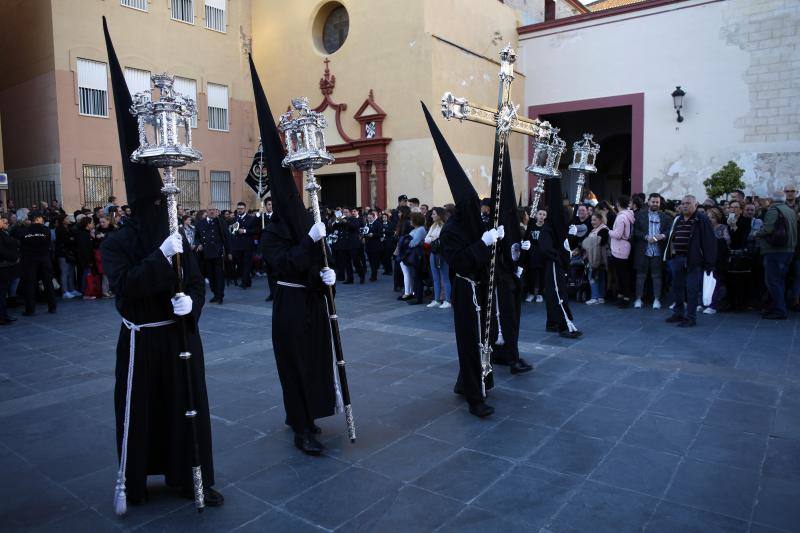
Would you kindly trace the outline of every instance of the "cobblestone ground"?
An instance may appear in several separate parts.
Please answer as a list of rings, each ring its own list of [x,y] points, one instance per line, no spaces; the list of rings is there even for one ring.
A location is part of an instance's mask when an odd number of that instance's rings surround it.
[[[112,401],[114,352],[120,321],[111,301],[62,302],[57,315],[40,314],[0,329],[0,528],[4,530],[99,531],[323,531],[559,532],[564,531],[743,532],[800,531],[800,345],[797,313],[788,322],[761,321],[753,314],[701,315],[697,328],[683,331],[663,322],[667,312],[573,304],[584,338],[572,342],[544,332],[544,304],[523,304],[521,352],[538,366],[536,372],[515,377],[499,366],[489,400],[497,412],[488,421],[473,418],[452,390],[457,367],[451,312],[398,303],[385,276],[378,283],[340,287],[338,301],[359,436],[356,445],[349,444],[341,415],[320,421],[328,453],[316,459],[297,452],[286,427],[271,345],[271,306],[263,302],[263,279],[247,292],[230,286],[223,306],[206,305],[201,324],[206,355],[218,487],[226,496],[226,506],[197,515],[190,504],[163,487],[159,478],[151,479],[151,501],[118,519],[111,508],[116,466]]]

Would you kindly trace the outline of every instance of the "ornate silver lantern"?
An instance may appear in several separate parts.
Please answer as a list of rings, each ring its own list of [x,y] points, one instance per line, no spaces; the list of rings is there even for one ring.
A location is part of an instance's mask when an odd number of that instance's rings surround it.
[[[558,177],[562,174],[558,169],[560,163],[560,159],[566,148],[566,142],[558,137],[559,128],[551,127],[550,130],[545,131],[543,135],[536,136],[534,142],[534,150],[532,162],[525,170],[537,176],[537,183],[534,189],[534,197],[532,201],[530,212],[531,217],[535,216],[541,196],[544,191],[544,179]]]
[[[192,99],[173,90],[174,77],[165,73],[151,76],[152,83],[159,91],[159,100],[152,101],[151,91],[143,91],[134,95],[130,112],[139,119],[139,146],[130,157],[132,161],[150,165],[163,169],[163,186],[162,191],[167,197],[167,206],[171,234],[178,232],[177,207],[177,195],[180,191],[177,185],[174,168],[202,160],[202,154],[192,146],[191,121],[197,112],[196,105]]]
[[[569,169],[574,170],[578,172],[576,197],[575,202],[576,207],[581,202],[582,196],[582,190],[586,180],[585,173],[594,173],[598,171],[595,165],[597,155],[600,149],[600,145],[592,140],[594,134],[584,133],[583,140],[577,141],[573,144],[573,162],[569,165]]]

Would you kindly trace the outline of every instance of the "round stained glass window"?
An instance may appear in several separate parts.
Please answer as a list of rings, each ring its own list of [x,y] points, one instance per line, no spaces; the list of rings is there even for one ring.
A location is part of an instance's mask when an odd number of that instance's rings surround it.
[[[326,19],[322,31],[322,42],[325,52],[330,54],[336,52],[343,44],[347,37],[349,29],[349,16],[347,11],[344,6],[339,5],[331,10]]]

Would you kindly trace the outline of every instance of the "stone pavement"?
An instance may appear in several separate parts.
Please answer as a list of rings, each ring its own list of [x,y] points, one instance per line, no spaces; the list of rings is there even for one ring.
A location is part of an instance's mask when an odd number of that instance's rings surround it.
[[[457,367],[451,312],[398,303],[385,276],[378,283],[340,287],[338,301],[358,432],[357,444],[348,443],[341,414],[321,421],[327,454],[315,459],[297,452],[286,427],[271,345],[271,306],[263,302],[264,282],[260,278],[249,292],[230,286],[223,306],[207,305],[201,320],[211,406],[217,486],[226,496],[226,506],[196,515],[191,506],[152,478],[151,501],[118,519],[111,508],[116,466],[112,399],[115,345],[120,321],[111,301],[62,302],[57,315],[40,314],[0,329],[0,526],[1,530],[76,531],[321,531],[560,532],[564,531],[741,532],[800,531],[800,319],[764,322],[752,314],[700,315],[698,328],[683,331],[663,322],[668,312],[573,304],[584,337],[575,343],[544,332],[544,304],[523,304],[521,352],[538,366],[536,372],[515,377],[499,366],[489,400],[497,412],[488,421],[473,418],[452,390]]]

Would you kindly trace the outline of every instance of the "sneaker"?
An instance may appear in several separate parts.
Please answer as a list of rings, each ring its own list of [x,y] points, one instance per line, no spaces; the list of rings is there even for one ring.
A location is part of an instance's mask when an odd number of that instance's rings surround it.
[[[542,303],[544,300],[542,295],[537,295],[536,298],[536,302],[538,303]]]
[[[530,294],[525,298],[526,303],[527,302],[530,303],[534,301],[534,295]]]
[[[62,296],[63,299],[70,299],[75,298],[75,296],[72,291],[65,291]]]
[[[661,304],[659,300],[660,299],[655,299],[653,303],[652,307],[654,310],[661,309]]]
[[[604,298],[598,298],[597,301],[598,304],[604,304],[605,302]]]
[[[442,305],[437,301],[435,300],[431,302],[425,307],[430,308],[438,308]]]
[[[443,309],[447,309],[452,307],[452,306],[449,301],[443,301],[439,307],[439,308]]]
[[[97,298],[94,296],[83,296],[83,300],[94,300]]]
[[[675,303],[673,303],[667,308],[673,311],[675,307]]]
[[[702,305],[698,305],[696,308],[696,312],[698,312],[699,313],[704,311],[704,307]]]
[[[637,309],[641,309],[643,306],[642,300],[640,299],[636,299],[633,307]]]
[[[593,298],[588,300],[584,303],[587,305],[595,305],[599,303],[598,299]]]
[[[717,313],[718,312],[714,309],[710,307],[709,307],[705,309],[704,308],[703,314],[705,314],[712,315]]]

